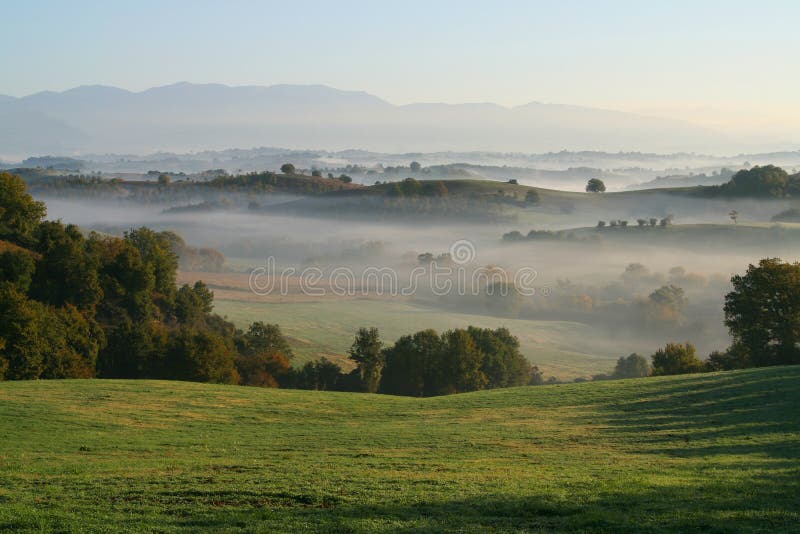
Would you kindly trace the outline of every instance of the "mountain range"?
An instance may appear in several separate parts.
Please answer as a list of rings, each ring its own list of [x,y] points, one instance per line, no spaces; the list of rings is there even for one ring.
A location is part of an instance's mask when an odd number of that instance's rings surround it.
[[[485,150],[515,152],[536,152],[568,150],[641,151],[669,152],[682,151],[728,151],[738,148],[735,141],[724,134],[683,121],[591,108],[534,102],[512,108],[489,103],[463,104],[430,103],[395,105],[365,92],[345,91],[321,85],[228,86],[217,84],[191,84],[186,82],[135,92],[108,86],[82,86],[62,92],[42,92],[19,98],[0,95],[0,157],[43,154],[77,154],[91,152],[141,153],[156,151],[186,151],[238,147],[271,146],[341,150],[349,148],[394,152]]]

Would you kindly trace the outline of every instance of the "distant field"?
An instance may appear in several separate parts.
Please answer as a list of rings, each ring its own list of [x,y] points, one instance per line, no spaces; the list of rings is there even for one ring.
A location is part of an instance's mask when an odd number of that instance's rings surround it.
[[[275,390],[173,382],[84,380],[0,382],[0,530],[39,532],[191,532],[196,530],[267,532],[507,532],[569,530],[600,532],[785,532],[800,531],[800,366],[699,375],[508,389],[425,399],[358,394]]]
[[[618,357],[636,350],[645,351],[652,347],[629,346],[625,354],[620,353],[620,341],[607,331],[583,324],[563,321],[541,321],[499,318],[490,316],[454,313],[422,307],[398,300],[358,300],[268,303],[234,301],[215,298],[215,311],[227,317],[241,328],[256,320],[278,323],[290,338],[299,363],[322,356],[347,364],[344,357],[359,326],[377,326],[386,342],[393,342],[402,335],[429,328],[441,331],[470,325],[494,328],[505,326],[520,339],[523,354],[548,375],[566,379],[611,371]]]

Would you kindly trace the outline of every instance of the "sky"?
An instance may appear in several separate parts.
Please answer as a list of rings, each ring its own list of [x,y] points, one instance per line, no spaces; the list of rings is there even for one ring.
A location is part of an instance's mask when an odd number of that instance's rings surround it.
[[[759,132],[792,132],[800,117],[800,69],[796,68],[800,45],[800,1],[724,1],[491,1],[279,1],[90,1],[0,0],[0,17],[4,22],[0,38],[0,94],[21,96],[44,90],[63,90],[80,85],[103,84],[136,90],[183,81],[235,85],[307,84],[319,83],[342,89],[367,91],[395,104],[418,102],[492,102],[512,106],[533,101],[582,105],[680,118],[714,127],[744,130],[758,125]]]

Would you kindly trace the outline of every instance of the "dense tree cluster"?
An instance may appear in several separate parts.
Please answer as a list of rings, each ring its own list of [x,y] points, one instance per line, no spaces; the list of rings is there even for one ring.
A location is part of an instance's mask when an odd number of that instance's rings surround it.
[[[391,347],[384,351],[385,366],[382,371],[380,390],[385,393],[418,396],[442,395],[491,388],[518,386],[528,384],[532,377],[532,368],[519,351],[519,342],[507,329],[501,328],[494,330],[469,327],[465,329],[457,329],[438,334],[433,330],[426,330],[402,337]]]
[[[291,354],[279,331],[254,324],[247,333],[238,332],[231,323],[211,313],[213,295],[202,282],[176,287],[178,260],[175,243],[181,239],[174,234],[142,228],[129,231],[121,238],[91,234],[86,238],[75,226],[44,220],[45,207],[31,198],[19,177],[2,172],[0,178],[0,238],[4,244],[0,257],[0,378],[15,379],[87,377],[156,378],[235,383],[243,376],[246,383],[272,384],[277,379],[264,375],[284,372]]]
[[[764,165],[741,170],[734,174],[730,181],[722,185],[705,187],[701,190],[704,194],[715,196],[760,197],[781,198],[800,195],[800,174],[790,175],[782,168],[772,165]]]

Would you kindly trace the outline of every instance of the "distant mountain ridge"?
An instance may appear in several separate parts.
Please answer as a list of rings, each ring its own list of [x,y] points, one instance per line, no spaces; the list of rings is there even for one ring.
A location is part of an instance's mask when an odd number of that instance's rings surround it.
[[[685,122],[599,109],[533,102],[510,108],[488,103],[466,104],[421,103],[397,106],[365,92],[341,90],[322,85],[231,86],[182,82],[138,92],[103,85],[81,86],[61,92],[46,91],[19,98],[0,96],[0,155],[54,153],[181,151],[256,146],[283,146],[291,148],[358,149],[401,152],[457,150],[479,150],[535,152],[569,150],[716,151],[733,143],[725,135]]]

